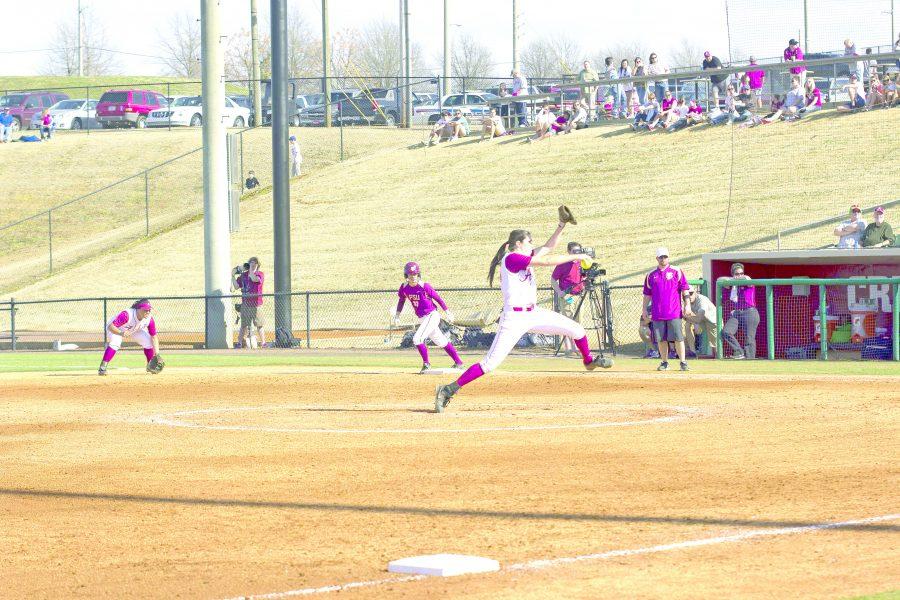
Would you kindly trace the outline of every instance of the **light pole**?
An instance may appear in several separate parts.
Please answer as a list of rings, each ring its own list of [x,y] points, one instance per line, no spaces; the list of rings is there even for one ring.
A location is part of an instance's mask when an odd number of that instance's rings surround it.
[[[444,0],[444,22],[444,35],[443,78],[444,82],[443,91],[444,96],[450,93],[451,53],[451,45],[449,29],[449,0]]]

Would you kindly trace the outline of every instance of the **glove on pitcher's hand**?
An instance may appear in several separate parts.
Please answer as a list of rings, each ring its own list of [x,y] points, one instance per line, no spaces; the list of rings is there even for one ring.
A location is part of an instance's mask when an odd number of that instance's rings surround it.
[[[577,226],[577,221],[575,217],[569,208],[565,205],[560,205],[558,209],[559,222],[565,224],[570,223]]]

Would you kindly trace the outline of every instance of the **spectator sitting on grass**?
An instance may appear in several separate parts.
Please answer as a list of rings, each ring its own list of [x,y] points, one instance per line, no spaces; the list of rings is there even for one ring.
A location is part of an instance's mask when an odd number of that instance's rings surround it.
[[[737,99],[747,105],[751,104],[752,96],[752,90],[749,76],[746,72],[739,80]]]
[[[692,125],[701,123],[705,121],[702,105],[693,98],[689,101],[688,108],[688,113],[687,118],[689,126]]]
[[[805,104],[805,96],[804,91],[801,86],[799,78],[795,77],[791,79],[791,89],[786,95],[784,111],[784,119],[789,119],[798,118],[798,113],[800,109],[804,108]]]
[[[556,116],[552,111],[548,105],[544,105],[535,117],[535,134],[534,138],[538,139],[551,128],[551,124],[555,122]]]
[[[750,87],[752,93],[755,98],[755,104],[757,108],[762,108],[762,92],[764,85],[765,75],[765,71],[757,68],[758,69],[748,70],[746,74],[749,78]],[[757,66],[756,58],[750,57],[749,61],[751,67]]]
[[[840,89],[847,92],[849,96],[849,102],[845,105],[837,107],[837,110],[842,112],[851,111],[866,107],[866,98],[862,83],[856,73],[851,73],[849,77],[849,82]]]
[[[450,111],[445,109],[442,113],[440,118],[434,123],[429,136],[428,145],[434,144],[436,139],[439,144],[448,132],[446,129],[450,121]]]
[[[783,116],[785,101],[785,97],[780,94],[774,94],[770,103],[770,113],[769,113],[763,117],[754,119],[750,122],[746,123],[745,125],[750,126],[757,124],[768,124],[778,120]]]
[[[749,118],[749,114],[744,104],[736,101],[734,84],[730,84],[727,88],[725,101],[723,109],[719,111],[715,110],[708,117],[709,123],[714,126],[722,124],[728,121],[741,121]]]
[[[650,91],[647,97],[647,102],[640,107],[631,125],[632,129],[636,130],[643,126],[648,126],[655,120],[660,109],[660,105],[656,98],[655,92]]]
[[[490,139],[501,136],[506,134],[501,117],[497,113],[497,109],[491,108],[489,115],[485,116],[482,123],[483,127],[480,141],[483,141],[487,137]]]
[[[867,224],[860,218],[861,209],[855,204],[850,207],[850,219],[843,222],[833,231],[834,235],[840,237],[837,247],[843,249],[856,249],[860,247],[862,238]]]
[[[815,84],[815,81],[813,77],[808,77],[805,84],[804,107],[797,112],[800,114],[808,114],[820,110],[822,107],[822,102],[821,93]]]
[[[562,114],[552,121],[549,127],[540,135],[535,138],[529,138],[529,142],[539,141],[553,135],[557,135],[565,131],[569,120],[571,117],[570,111],[566,110]]]
[[[258,179],[257,179],[253,170],[250,170],[247,178],[245,182],[245,188],[249,190],[259,187],[260,184]]]
[[[679,98],[674,106],[670,110],[666,122],[663,123],[663,128],[670,132],[673,132],[682,127],[687,126],[688,106],[683,98]]]
[[[884,89],[884,98],[885,108],[890,107],[898,102],[898,87],[897,80],[900,79],[900,72],[893,78],[891,78],[890,74],[886,74],[883,81]]]
[[[895,234],[893,234],[891,226],[885,221],[884,215],[885,211],[883,207],[879,206],[874,209],[874,222],[867,225],[864,231],[862,239],[862,246],[866,248],[877,248],[893,246],[896,242]]]
[[[448,124],[451,133],[450,142],[456,141],[459,138],[468,136],[470,132],[470,127],[468,121],[460,109],[457,109],[453,117]]]
[[[582,100],[576,100],[573,104],[573,113],[567,124],[565,133],[570,133],[573,131],[589,127],[588,126],[588,105]]]
[[[878,74],[874,72],[870,78],[869,87],[869,92],[867,96],[867,108],[872,108],[885,104],[884,86]]]
[[[672,94],[670,90],[666,89],[664,92],[663,96],[660,100],[660,110],[655,119],[648,124],[648,129],[653,130],[660,122],[665,123],[669,117],[671,109],[675,104],[677,99]]]

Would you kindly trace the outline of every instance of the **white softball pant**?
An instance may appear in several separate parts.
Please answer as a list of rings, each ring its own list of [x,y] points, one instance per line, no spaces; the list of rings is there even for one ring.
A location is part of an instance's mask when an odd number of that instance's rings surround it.
[[[448,345],[449,340],[446,336],[440,329],[440,315],[437,311],[433,311],[424,317],[420,319],[420,324],[413,337],[413,344],[418,345],[423,344],[426,339],[431,339],[438,347],[443,348]]]
[[[130,339],[144,348],[149,349],[153,348],[152,339],[149,333],[145,330],[141,330],[132,335]],[[108,332],[108,346],[118,351],[120,348],[123,340],[123,336],[114,334]]]
[[[585,336],[586,332],[582,325],[571,319],[553,311],[538,307],[530,311],[518,311],[506,310],[501,314],[499,329],[487,354],[480,362],[483,371],[487,373],[496,369],[500,365],[524,334],[531,332],[552,335],[568,336],[574,339],[579,339]]]

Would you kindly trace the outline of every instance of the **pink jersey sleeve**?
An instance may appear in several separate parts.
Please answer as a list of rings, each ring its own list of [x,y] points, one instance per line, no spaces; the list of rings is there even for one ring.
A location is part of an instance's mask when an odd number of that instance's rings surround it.
[[[120,327],[124,325],[128,322],[129,318],[127,311],[121,311],[116,317],[113,321],[112,324],[117,327]]]
[[[516,253],[510,253],[505,258],[505,265],[508,270],[513,273],[517,273],[523,271],[530,265],[533,256],[528,256]]]
[[[679,278],[678,291],[685,291],[689,289],[689,285],[685,274],[683,270],[679,269]]]
[[[650,285],[650,273],[645,278],[643,286],[643,296],[652,296],[652,291]]]
[[[404,286],[400,285],[402,286],[398,289],[398,296],[399,298],[396,309],[395,313],[400,313],[404,306],[406,298],[404,292],[403,293]]]
[[[442,310],[447,311],[447,305],[433,287],[429,284],[425,282],[424,287],[427,295],[435,301],[439,305]]]
[[[157,330],[155,322],[155,321],[151,316],[148,326],[148,333],[152,336],[156,336],[157,334]]]

